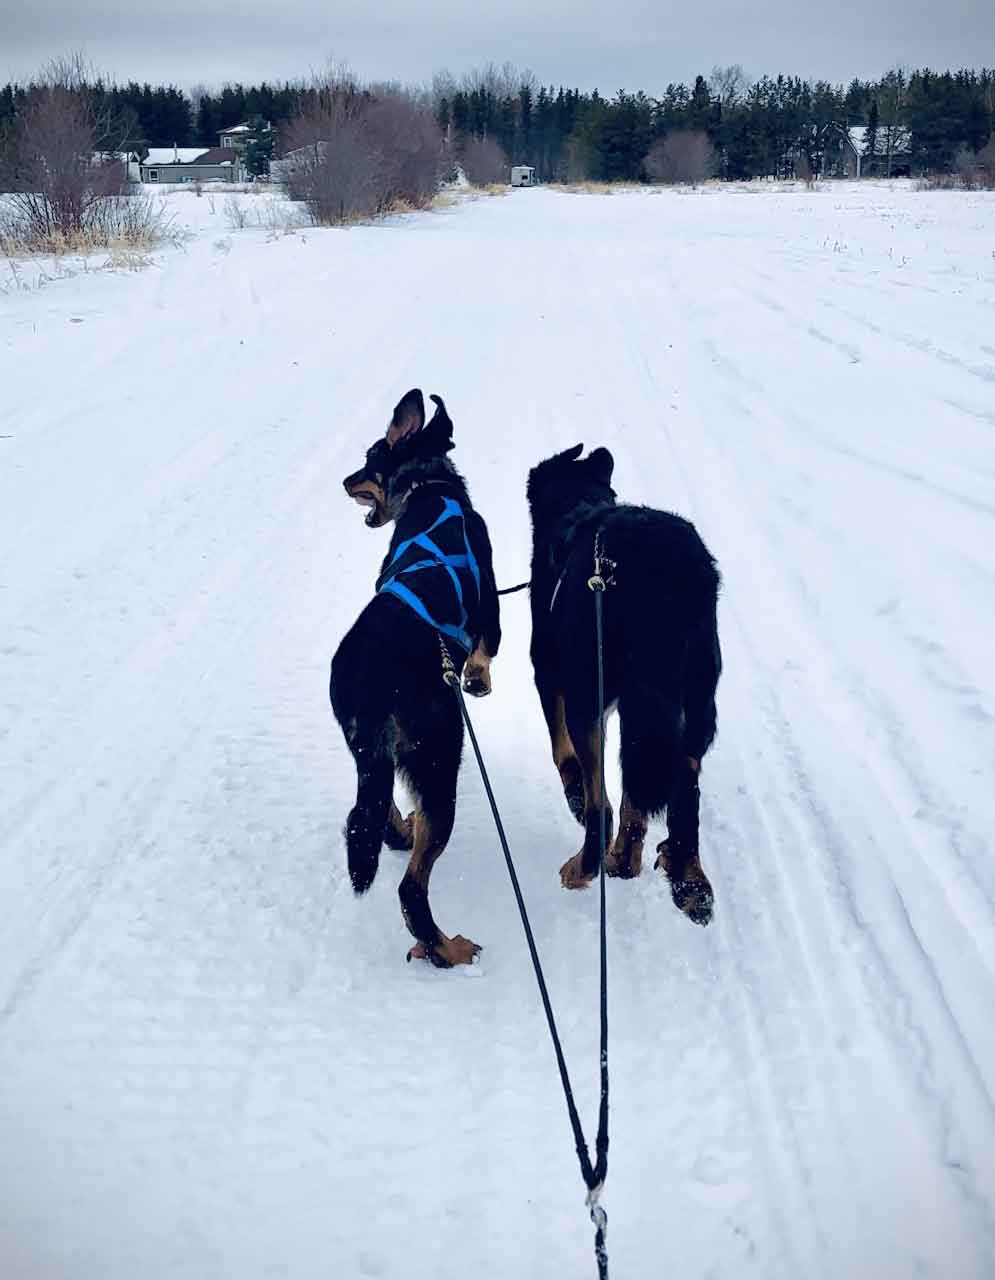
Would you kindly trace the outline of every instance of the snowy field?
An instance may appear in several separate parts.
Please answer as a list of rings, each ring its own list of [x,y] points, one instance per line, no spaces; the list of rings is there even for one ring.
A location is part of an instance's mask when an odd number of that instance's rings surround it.
[[[701,931],[676,912],[659,878],[609,884],[612,1142],[606,1197],[613,1278],[975,1280],[995,1274],[995,321],[995,195],[918,192],[898,184],[601,196],[529,190],[345,231],[280,232],[277,219],[232,229],[218,198],[167,197],[189,238],[140,271],[0,263],[0,1269],[3,1280],[285,1280],[593,1277],[592,1237],[553,1059],[510,889],[472,759],[464,769],[455,836],[432,881],[439,925],[485,944],[480,965],[451,974],[403,961],[408,943],[395,896],[404,860],[385,851],[374,890],[358,902],[347,884],[341,828],[352,799],[353,769],[326,702],[328,658],[371,591],[388,535],[368,530],[340,487],[409,385],[443,394],[456,425],[458,463],[492,531],[499,584],[522,580],[530,554],[524,476],[537,458],[581,440],[613,449],[619,493],[693,518],[724,571],[719,738],[703,773],[702,852],[717,894],[714,924]],[[579,841],[560,795],[528,666],[528,607],[523,595],[505,601],[494,697],[471,707],[507,820],[586,1124],[593,1131],[597,1094],[596,894],[564,894],[557,870]]]

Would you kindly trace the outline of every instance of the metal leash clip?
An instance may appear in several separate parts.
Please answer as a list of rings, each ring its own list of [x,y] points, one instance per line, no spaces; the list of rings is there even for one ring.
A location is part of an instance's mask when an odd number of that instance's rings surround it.
[[[601,542],[602,534],[600,529],[596,535],[594,546],[594,573],[586,585],[593,591],[602,592],[609,586],[615,585],[614,573],[616,562],[604,555]]]
[[[442,666],[442,673],[444,682],[453,687],[457,686],[459,678],[450,654],[441,634],[439,638],[441,652]]]

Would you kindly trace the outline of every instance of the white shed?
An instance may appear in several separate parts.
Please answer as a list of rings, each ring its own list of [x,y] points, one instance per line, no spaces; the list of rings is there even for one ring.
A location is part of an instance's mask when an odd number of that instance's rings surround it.
[[[521,165],[511,167],[511,186],[516,187],[532,186],[536,184],[535,167]]]

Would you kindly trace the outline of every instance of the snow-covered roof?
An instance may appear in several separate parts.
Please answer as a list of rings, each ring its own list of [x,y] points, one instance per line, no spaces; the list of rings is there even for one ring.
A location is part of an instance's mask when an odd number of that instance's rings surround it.
[[[891,134],[891,151],[892,155],[912,152],[912,136],[909,130],[899,126],[879,125],[874,142],[874,154],[880,156],[889,154],[889,134]],[[851,144],[857,154],[863,156],[867,154],[868,128],[862,126],[849,128],[848,133]]]
[[[246,122],[238,125],[219,131],[220,134],[238,134],[252,132],[251,128]]]
[[[186,148],[162,147],[160,148],[150,148],[148,155],[143,163],[147,165],[166,165],[179,163],[184,164],[191,163],[204,154],[207,149],[203,147]]]

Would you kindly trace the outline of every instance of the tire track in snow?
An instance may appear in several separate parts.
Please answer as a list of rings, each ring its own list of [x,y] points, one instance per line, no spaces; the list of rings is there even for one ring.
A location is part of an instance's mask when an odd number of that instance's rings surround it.
[[[935,1072],[930,1069],[915,1082],[939,1113],[939,1136],[937,1147],[941,1153],[954,1142],[957,1124],[948,1101],[934,1083]],[[986,1184],[986,1177],[976,1166],[972,1174],[969,1168],[963,1171],[962,1189],[973,1209],[979,1216],[982,1229],[990,1244],[992,1239],[991,1205],[979,1189]],[[933,993],[941,1006],[941,1022],[946,1019],[948,1027],[952,1030],[967,1071],[990,1106],[990,1099],[967,1043],[946,1000],[941,987],[938,983]],[[885,963],[883,953],[879,953],[877,962],[886,976],[891,1000],[910,1004],[900,981]],[[923,961],[926,974],[931,981],[937,975],[931,958],[910,926],[906,940]],[[819,847],[829,830],[821,825],[812,830],[811,847]],[[772,559],[784,545],[783,538],[771,543]],[[704,425],[712,420],[710,414],[704,414],[699,425],[710,435],[712,430]],[[916,1029],[928,1050],[929,1042],[924,1033]],[[776,473],[776,464],[769,458],[770,474]],[[902,1053],[894,1054],[896,1065],[901,1065]],[[810,801],[814,804],[815,792],[808,786]],[[901,896],[893,880],[892,886],[899,900]],[[962,1132],[956,1141],[964,1142]],[[668,432],[673,449],[673,436]],[[709,467],[710,474],[714,464],[714,460]]]

